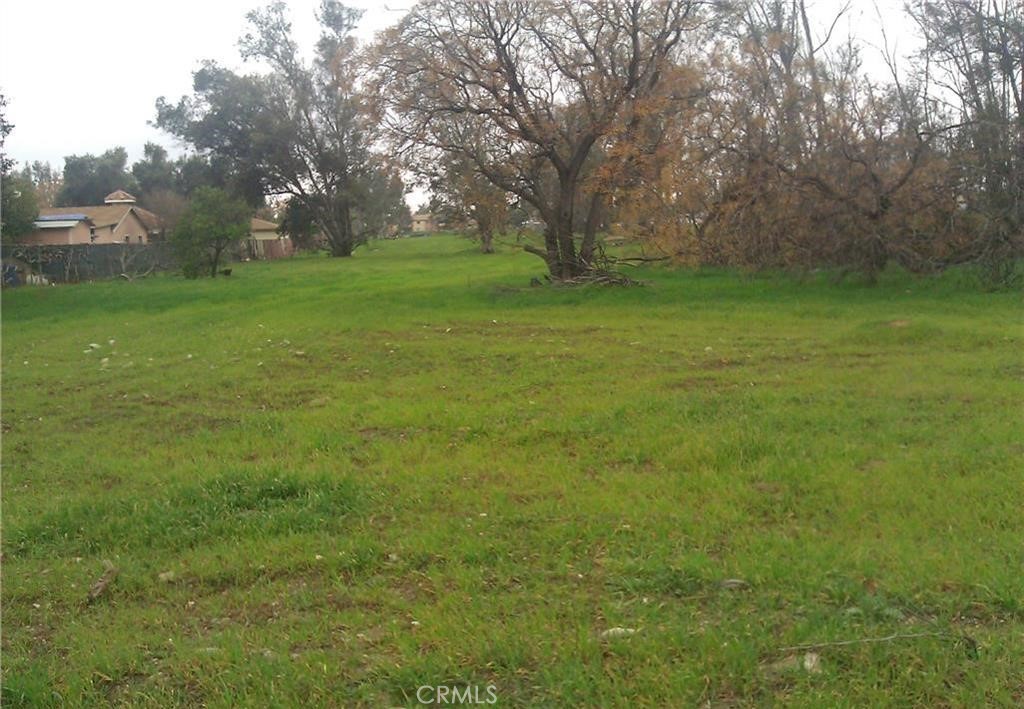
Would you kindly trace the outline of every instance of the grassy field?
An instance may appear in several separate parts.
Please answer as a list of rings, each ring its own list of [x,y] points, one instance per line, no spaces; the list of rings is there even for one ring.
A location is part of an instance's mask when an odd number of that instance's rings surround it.
[[[238,266],[230,279],[187,281],[173,276],[3,293],[3,705],[415,706],[420,686],[492,687],[498,706],[1011,706],[1024,704],[1024,491],[1022,312],[1020,293],[983,293],[950,277],[924,280],[889,274],[876,286],[717,272],[641,271],[648,288],[579,290],[525,287],[542,263],[509,250],[487,257],[453,237],[373,244],[349,260],[310,258]],[[105,588],[91,601],[90,588],[105,574]]]

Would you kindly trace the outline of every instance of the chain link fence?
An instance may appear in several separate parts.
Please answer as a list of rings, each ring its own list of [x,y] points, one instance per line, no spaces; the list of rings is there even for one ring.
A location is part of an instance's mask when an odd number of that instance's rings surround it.
[[[145,244],[86,244],[64,245],[6,245],[2,246],[3,266],[3,286],[11,286],[36,283],[69,283],[122,277],[131,280],[159,271],[179,268],[169,243],[149,243]]]

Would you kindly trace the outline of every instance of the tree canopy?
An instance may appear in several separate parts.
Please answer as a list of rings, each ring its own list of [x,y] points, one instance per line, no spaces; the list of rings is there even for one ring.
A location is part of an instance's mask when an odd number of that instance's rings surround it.
[[[186,276],[194,278],[205,272],[215,278],[222,256],[228,247],[246,237],[250,230],[250,207],[243,201],[230,195],[221,189],[200,186],[195,192],[172,232],[171,240]]]
[[[6,139],[15,127],[6,118],[6,97],[0,94],[0,238],[7,242],[31,231],[38,212],[38,206],[34,186],[31,180],[10,173],[15,163],[7,154],[5,149]]]
[[[124,147],[119,146],[108,150],[98,156],[88,154],[66,156],[63,172],[63,184],[56,198],[56,206],[73,206],[102,204],[105,197],[115,190],[122,189],[134,194],[139,188],[134,176],[127,170],[128,154]]]
[[[277,2],[248,14],[250,29],[239,42],[243,59],[261,61],[271,68],[269,73],[240,75],[209,61],[194,76],[194,94],[173,104],[161,99],[158,103],[157,124],[205,153],[228,160],[238,172],[249,175],[267,195],[285,196],[302,205],[325,235],[334,255],[347,257],[366,235],[357,226],[378,223],[371,209],[361,211],[360,194],[373,191],[377,167],[370,158],[367,128],[357,91],[356,41],[351,35],[361,13],[332,0],[323,0],[318,15],[321,31],[312,62],[304,61],[292,34],[284,3]]]

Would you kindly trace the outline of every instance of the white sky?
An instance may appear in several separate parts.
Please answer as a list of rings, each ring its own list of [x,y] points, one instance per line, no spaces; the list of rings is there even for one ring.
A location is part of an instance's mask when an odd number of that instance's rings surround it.
[[[48,161],[59,171],[67,154],[99,153],[121,144],[128,150],[129,164],[140,158],[146,141],[161,143],[175,155],[180,152],[170,137],[147,124],[155,117],[155,100],[162,95],[174,100],[191,91],[192,72],[207,58],[233,68],[242,68],[236,41],[246,28],[245,13],[266,3],[259,0],[135,0],[118,4],[93,0],[0,0],[0,92],[8,98],[7,119],[16,126],[6,142],[7,153],[20,164],[32,160]],[[363,40],[371,39],[374,32],[396,21],[414,0],[349,0],[348,4],[366,10],[358,33]],[[882,45],[875,0],[849,0],[852,9],[836,30],[837,39],[851,32],[867,42]],[[901,12],[902,0],[877,0],[890,40],[900,51],[913,47],[911,26]],[[319,0],[288,0],[295,33],[301,47],[310,48],[318,35],[314,15]],[[811,0],[810,6],[822,30],[843,0]],[[866,50],[866,68],[879,72],[878,51]]]
[[[260,0],[135,0],[123,3],[99,2],[95,0],[0,0],[0,90],[7,98],[6,118],[16,126],[7,139],[6,152],[19,163],[36,160],[48,161],[60,170],[65,155],[101,152],[121,144],[129,151],[129,164],[142,156],[142,147],[148,140],[162,144],[177,153],[171,137],[146,123],[155,119],[155,102],[160,95],[174,101],[191,91],[192,74],[206,58],[236,69],[244,68],[236,43],[247,27],[245,13],[268,3]],[[413,0],[349,0],[348,5],[366,9],[358,32],[362,39],[371,40],[374,32],[396,21],[402,13],[385,8],[409,8]],[[310,50],[319,34],[314,16],[320,0],[288,0],[293,30],[301,48]]]

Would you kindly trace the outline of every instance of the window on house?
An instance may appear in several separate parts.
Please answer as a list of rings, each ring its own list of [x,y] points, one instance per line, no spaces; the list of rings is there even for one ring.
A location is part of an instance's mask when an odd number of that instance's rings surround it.
[[[143,237],[142,235],[138,235],[137,240],[138,238],[138,243],[143,243]]]

